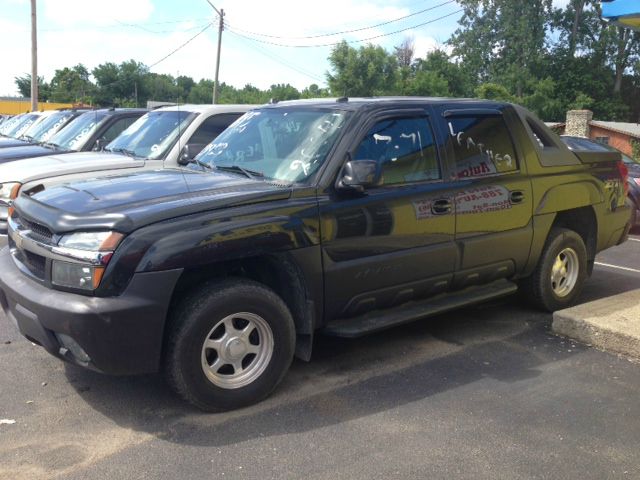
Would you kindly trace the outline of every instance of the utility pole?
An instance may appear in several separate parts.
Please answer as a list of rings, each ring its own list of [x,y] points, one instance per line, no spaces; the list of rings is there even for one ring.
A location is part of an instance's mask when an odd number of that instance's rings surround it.
[[[31,0],[31,57],[32,61],[31,70],[31,111],[37,111],[38,107],[38,86],[37,63],[37,32],[36,9],[36,0]]]
[[[220,62],[221,46],[222,34],[224,27],[224,10],[222,9],[218,10],[211,2],[212,1],[206,0],[210,5],[219,16],[219,23],[218,38],[217,53],[216,66],[214,83],[213,94],[213,104],[218,104],[219,86],[219,72]]]

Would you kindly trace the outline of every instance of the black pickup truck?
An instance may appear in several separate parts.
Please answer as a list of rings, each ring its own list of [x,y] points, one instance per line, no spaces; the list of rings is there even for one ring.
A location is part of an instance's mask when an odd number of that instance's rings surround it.
[[[309,361],[315,333],[355,337],[521,290],[532,303],[549,311],[574,304],[600,250],[625,242],[630,225],[630,210],[625,204],[626,170],[617,153],[571,152],[562,141],[528,111],[510,104],[485,101],[414,98],[343,99],[289,102],[261,107],[245,114],[197,156],[189,168],[174,168],[115,176],[45,189],[36,187],[22,191],[11,210],[8,247],[0,253],[0,305],[24,336],[61,358],[105,373],[132,374],[163,371],[173,389],[200,408],[213,411],[241,407],[268,395],[285,375],[294,355]]]

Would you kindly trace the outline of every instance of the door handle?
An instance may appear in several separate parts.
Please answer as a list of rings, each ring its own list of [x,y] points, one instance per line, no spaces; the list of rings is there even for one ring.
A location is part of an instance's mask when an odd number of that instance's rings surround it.
[[[431,209],[433,214],[438,215],[444,215],[448,214],[452,212],[452,203],[450,199],[440,199],[433,201]]]
[[[524,192],[522,191],[511,191],[509,195],[510,203],[515,204],[522,203],[524,199]]]

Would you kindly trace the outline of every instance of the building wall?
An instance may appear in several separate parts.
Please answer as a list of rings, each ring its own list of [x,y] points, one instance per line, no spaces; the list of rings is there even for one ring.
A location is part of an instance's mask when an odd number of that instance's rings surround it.
[[[630,156],[632,155],[631,136],[592,125],[591,126],[589,134],[589,138],[596,140],[600,137],[608,138],[607,144],[617,149]]]
[[[0,100],[0,114],[9,114],[13,115],[31,111],[31,104],[29,100],[23,101]],[[42,102],[38,104],[38,110],[53,110],[63,108],[72,108],[74,105],[67,103],[46,103]]]

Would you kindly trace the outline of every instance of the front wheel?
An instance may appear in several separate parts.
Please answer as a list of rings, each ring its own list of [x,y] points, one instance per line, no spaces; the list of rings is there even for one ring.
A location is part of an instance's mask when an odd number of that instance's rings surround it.
[[[521,282],[521,287],[526,297],[531,303],[540,308],[551,312],[573,305],[580,293],[587,276],[587,251],[582,237],[575,232],[565,228],[554,228],[550,233],[537,266],[531,276]]]
[[[165,374],[169,384],[185,399],[205,411],[220,411],[238,408],[255,403],[267,396],[282,379],[292,361],[295,347],[295,331],[293,319],[286,305],[276,293],[262,284],[246,280],[226,280],[208,284],[181,302],[172,314],[165,357]]]

